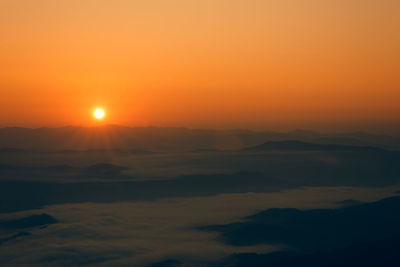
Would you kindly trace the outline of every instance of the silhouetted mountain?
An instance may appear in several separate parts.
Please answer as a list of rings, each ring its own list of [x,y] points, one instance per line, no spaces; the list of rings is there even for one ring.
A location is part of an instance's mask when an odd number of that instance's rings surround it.
[[[362,204],[344,208],[334,209],[299,210],[297,209],[269,209],[246,218],[244,222],[235,223],[224,225],[219,225],[200,227],[203,230],[220,232],[222,240],[228,244],[238,246],[245,246],[259,244],[274,244],[285,245],[295,251],[303,252],[307,252],[336,249],[355,244],[379,240],[389,239],[400,236],[400,197],[390,197],[377,202]]]
[[[271,141],[294,140],[322,144],[335,144],[359,146],[374,146],[391,149],[400,149],[400,137],[369,134],[360,132],[344,134],[322,134],[311,131],[297,130],[288,133],[266,132],[258,132],[246,130],[236,130],[224,131],[176,128],[138,127],[134,128],[112,125],[99,127],[71,127],[30,129],[26,128],[0,128],[0,148],[3,148],[3,153],[17,153],[20,149],[38,151],[49,151],[60,150],[69,151],[114,150],[138,152],[136,151],[153,151],[157,152],[168,151],[215,150],[229,150],[255,146]]]
[[[256,146],[243,149],[246,151],[269,151],[267,150],[276,151],[358,151],[356,152],[365,151],[382,151],[383,149],[373,147],[353,146],[342,145],[332,144],[321,144],[309,143],[300,141],[292,140],[285,141],[269,142]]]
[[[356,266],[371,267],[395,267],[400,266],[400,237],[385,240],[381,240],[364,243],[351,246],[326,252],[319,252],[307,254],[301,254],[290,252],[278,252],[266,254],[247,253],[241,254],[236,254],[214,265],[237,267],[257,266],[280,267],[318,267],[322,266],[329,267],[352,267]]]
[[[54,176],[52,177],[68,176],[74,174],[79,169],[73,167],[69,165],[61,165],[39,166],[25,166],[6,164],[0,164],[0,178],[10,178],[8,179],[25,178],[45,177]]]
[[[279,244],[278,250],[270,253],[236,253],[215,262],[209,262],[203,266],[227,266],[244,267],[251,266],[290,267],[294,266],[305,267],[315,267],[324,266],[333,267],[342,266],[346,267],[361,266],[374,267],[387,266],[394,267],[400,265],[400,230],[398,226],[400,222],[400,197],[391,197],[375,202],[356,205],[352,207],[333,209],[313,209],[309,210],[287,209],[270,209],[242,219],[237,223],[233,223],[222,225],[214,225],[196,228],[205,231],[216,231],[220,233],[218,240],[232,246],[247,246],[261,244]],[[169,262],[181,262],[182,259],[169,259]],[[191,266],[190,262],[182,261],[183,266]]]
[[[19,149],[46,151],[63,150],[75,150],[79,151],[96,150],[119,150],[136,152],[139,151],[184,151],[190,149],[194,149],[207,147],[211,142],[212,131],[204,130],[191,130],[183,128],[167,128],[145,127],[132,128],[113,125],[108,126],[94,127],[72,127],[27,129],[28,128],[4,128],[0,129],[0,147],[9,147]]]
[[[6,242],[21,238],[22,237],[30,236],[32,233],[24,231],[15,233],[16,230],[24,229],[28,229],[38,227],[43,227],[52,224],[58,223],[58,220],[50,215],[44,213],[39,215],[31,215],[26,217],[15,219],[4,220],[0,221],[0,230],[4,230],[10,235],[0,239],[0,245],[2,245]],[[10,233],[14,232],[14,234],[10,234]]]
[[[4,164],[0,164],[0,178],[17,179],[27,179],[31,180],[37,178],[53,178],[53,180],[57,178],[105,178],[128,177],[122,173],[130,168],[122,166],[115,165],[106,163],[99,163],[85,167],[74,167],[70,165],[64,164],[60,165],[40,166],[27,166]]]
[[[67,183],[47,182],[7,181],[0,181],[0,213],[39,208],[45,205],[68,203],[99,202],[102,203],[128,201],[151,200],[170,197],[182,197],[209,196],[228,193],[266,192],[277,191],[283,188],[295,187],[294,186],[267,176],[261,173],[252,172],[241,172],[230,174],[196,175],[190,175],[174,178],[171,180],[157,180],[122,182],[71,182]]]
[[[32,215],[27,217],[11,220],[4,221],[0,221],[0,228],[13,229],[19,229],[36,227],[51,224],[57,223],[58,221],[53,217],[47,214],[43,213],[44,214],[36,215]]]

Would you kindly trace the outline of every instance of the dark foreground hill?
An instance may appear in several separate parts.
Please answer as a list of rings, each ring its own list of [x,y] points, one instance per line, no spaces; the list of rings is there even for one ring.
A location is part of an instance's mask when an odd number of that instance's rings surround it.
[[[225,266],[277,266],[281,267],[296,266],[377,266],[400,266],[400,232],[398,226],[400,222],[400,197],[396,196],[371,203],[360,204],[350,207],[335,209],[315,209],[309,210],[287,209],[269,209],[248,217],[239,222],[223,225],[215,225],[200,227],[201,230],[218,232],[220,235],[219,240],[234,246],[244,246],[260,244],[276,244],[283,245],[284,250],[266,254],[248,253],[232,255],[218,264]]]

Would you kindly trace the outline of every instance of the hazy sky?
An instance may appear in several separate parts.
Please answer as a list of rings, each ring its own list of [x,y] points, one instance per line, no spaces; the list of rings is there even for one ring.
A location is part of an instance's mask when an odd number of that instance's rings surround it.
[[[292,127],[316,128],[341,125],[359,127],[381,124],[394,125],[400,121],[400,1],[396,0],[188,0],[141,1],[126,0],[0,0],[0,126],[30,126],[93,125],[92,109],[100,105],[106,110],[107,116],[103,123],[121,124],[135,126],[145,125],[231,128],[246,127],[261,129]]]

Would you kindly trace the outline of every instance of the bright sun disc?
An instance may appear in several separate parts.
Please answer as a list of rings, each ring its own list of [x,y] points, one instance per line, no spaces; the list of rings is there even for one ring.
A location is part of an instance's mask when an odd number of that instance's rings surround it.
[[[94,117],[97,119],[102,119],[105,115],[105,114],[104,110],[100,109],[96,109],[94,112]]]

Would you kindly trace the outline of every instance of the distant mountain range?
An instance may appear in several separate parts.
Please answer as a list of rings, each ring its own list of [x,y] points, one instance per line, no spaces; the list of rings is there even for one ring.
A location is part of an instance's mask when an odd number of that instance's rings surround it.
[[[286,141],[279,141],[267,142],[263,144],[252,147],[245,148],[244,151],[304,151],[355,151],[359,152],[368,151],[381,151],[385,150],[380,148],[369,146],[355,146],[336,144],[319,144],[300,141],[292,140]]]
[[[204,151],[227,150],[239,150],[249,146],[256,150],[258,146],[271,149],[275,146],[295,146],[299,149],[311,149],[309,145],[301,143],[291,143],[263,144],[269,142],[285,141],[290,140],[319,144],[330,144],[350,146],[370,146],[396,150],[400,150],[400,136],[377,135],[361,132],[325,134],[304,130],[296,130],[284,133],[272,132],[259,132],[247,130],[233,130],[223,131],[199,129],[175,128],[140,127],[134,128],[112,125],[97,127],[78,127],[72,126],[56,128],[41,128],[35,129],[14,127],[10,128],[0,128],[0,152],[7,153],[17,152],[21,150],[52,151],[93,151],[110,150],[131,151],[135,153],[140,153],[182,151]],[[333,147],[324,147],[324,149],[336,149]]]

